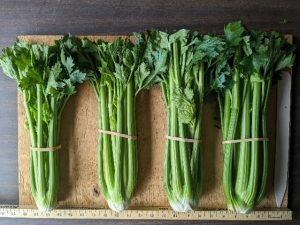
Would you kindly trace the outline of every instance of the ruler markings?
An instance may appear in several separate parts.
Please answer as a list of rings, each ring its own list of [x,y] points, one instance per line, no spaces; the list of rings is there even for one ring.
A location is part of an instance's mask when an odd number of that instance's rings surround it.
[[[255,211],[248,214],[239,214],[225,210],[213,210],[195,211],[187,213],[178,213],[168,209],[159,209],[155,208],[150,210],[126,210],[120,213],[113,212],[107,209],[57,209],[50,212],[41,212],[36,209],[29,209],[14,207],[4,207],[0,206],[0,217],[23,218],[43,218],[66,219],[111,219],[152,220],[158,219],[161,220],[292,220],[292,211],[288,209],[261,211]]]

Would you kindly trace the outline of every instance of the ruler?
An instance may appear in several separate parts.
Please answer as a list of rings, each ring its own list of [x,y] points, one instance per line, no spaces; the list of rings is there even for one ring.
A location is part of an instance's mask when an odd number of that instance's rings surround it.
[[[108,209],[58,209],[47,212],[41,212],[36,209],[20,208],[17,206],[0,206],[0,217],[19,218],[33,218],[56,219],[100,219],[131,220],[278,220],[292,220],[292,211],[288,209],[254,211],[248,214],[240,214],[224,210],[214,210],[194,211],[187,213],[178,213],[166,208],[161,208],[138,210],[126,210],[119,213],[114,212]]]

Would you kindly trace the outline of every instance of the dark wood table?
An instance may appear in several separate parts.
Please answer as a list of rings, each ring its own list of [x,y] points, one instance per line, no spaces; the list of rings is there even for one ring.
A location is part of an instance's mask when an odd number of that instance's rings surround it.
[[[128,34],[134,31],[144,31],[151,28],[169,29],[187,28],[206,33],[221,33],[225,23],[235,20],[242,20],[247,26],[270,30],[275,30],[294,35],[296,45],[300,43],[300,0],[294,0],[210,0],[191,0],[187,1],[181,0],[163,0],[159,1],[153,0],[83,0],[0,0],[0,48],[9,46],[14,42],[17,35],[36,34],[64,34],[69,32],[75,35],[84,34]],[[18,204],[17,123],[17,110],[16,97],[17,91],[15,83],[0,73],[0,163],[1,167],[0,174],[0,202],[7,204]],[[274,224],[300,224],[300,105],[300,76],[296,76],[300,71],[300,58],[298,57],[294,68],[293,85],[292,117],[290,177],[289,189],[290,193],[289,206],[294,212],[294,222],[275,222]],[[205,222],[197,221],[193,222],[127,221],[84,220],[44,220],[0,219],[0,224],[73,224],[150,224],[233,224],[229,222]],[[259,224],[273,224],[271,222],[259,222]],[[245,224],[257,224],[257,222],[245,222]]]

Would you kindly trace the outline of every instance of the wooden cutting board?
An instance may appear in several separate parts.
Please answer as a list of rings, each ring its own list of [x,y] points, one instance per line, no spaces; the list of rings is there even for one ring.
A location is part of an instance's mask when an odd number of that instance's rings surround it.
[[[60,178],[58,202],[58,208],[108,208],[98,186],[97,169],[97,103],[96,98],[88,82],[78,88],[77,94],[71,97],[67,104],[62,117],[61,140],[62,148],[59,152],[59,167]],[[166,112],[160,88],[155,87],[149,91],[142,91],[137,97],[136,117],[137,122],[139,169],[138,181],[135,193],[129,208],[169,207],[163,188],[163,164],[166,123]],[[226,209],[225,199],[223,194],[222,181],[223,155],[221,142],[222,138],[221,131],[216,126],[215,116],[217,116],[215,104],[209,103],[205,105],[203,131],[205,172],[204,185],[204,191],[199,203],[200,209]],[[29,167],[29,161],[30,145],[29,134],[24,125],[25,119],[22,96],[18,94],[18,135],[19,167],[19,207],[36,207],[30,192]],[[271,94],[268,121],[270,144],[270,165],[268,189],[266,197],[258,208],[276,208],[273,187],[274,161],[276,130],[276,87],[274,87]],[[22,36],[21,39],[27,42],[31,42],[51,44],[61,36]],[[109,41],[117,38],[112,36],[88,36],[93,40],[101,38]],[[287,192],[282,207],[287,208]]]

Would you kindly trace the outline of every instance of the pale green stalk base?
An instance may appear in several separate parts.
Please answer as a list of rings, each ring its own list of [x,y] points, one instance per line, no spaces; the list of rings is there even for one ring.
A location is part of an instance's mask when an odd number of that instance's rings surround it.
[[[112,202],[107,200],[107,201],[109,208],[116,212],[120,212],[126,209],[128,205],[128,202],[122,202],[118,203],[116,202]]]
[[[169,201],[169,203],[172,209],[177,212],[188,212],[193,211],[194,208],[196,208],[196,205],[194,200],[190,199],[183,199],[180,201],[176,201],[178,202],[173,201]]]
[[[253,209],[253,207],[248,206],[240,204],[233,200],[234,204],[234,205],[227,204],[227,206],[228,210],[238,213],[242,214],[246,214],[252,211]]]
[[[244,208],[239,208],[241,207],[235,209],[236,214],[237,213],[244,214],[246,214],[252,211],[254,209],[252,208],[246,208],[248,207]]]
[[[36,204],[39,211],[44,212],[48,212],[56,208],[57,202],[58,201],[50,202],[50,203],[45,201],[37,200],[36,199]]]

